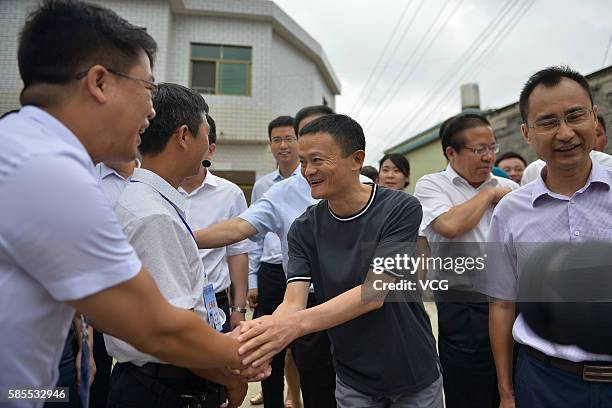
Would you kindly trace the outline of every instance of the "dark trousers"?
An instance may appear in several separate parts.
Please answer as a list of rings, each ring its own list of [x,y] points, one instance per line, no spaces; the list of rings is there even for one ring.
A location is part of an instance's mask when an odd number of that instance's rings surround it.
[[[154,375],[144,374],[135,366],[129,363],[117,363],[113,369],[111,376],[107,408],[194,408],[199,407],[195,401],[187,406],[187,401],[180,395],[194,395],[205,394],[205,401],[201,403],[201,408],[218,408],[222,402],[216,392],[210,389],[207,381],[193,374],[182,378],[165,378]]]
[[[612,383],[602,383],[585,381],[579,376],[551,366],[538,360],[522,349],[519,352],[515,376],[515,400],[517,408],[607,408],[612,407]]]
[[[96,374],[90,390],[90,401],[89,408],[102,408],[106,407],[112,366],[112,358],[107,353],[102,333],[94,329],[94,339],[93,354],[96,367]]]
[[[496,372],[488,335],[488,303],[453,302],[437,301],[439,334],[438,346],[443,375],[443,383],[447,408],[499,408],[499,397],[496,378]]]
[[[273,264],[262,262],[258,274],[258,306],[256,312],[256,317],[267,315],[271,315],[282,302],[284,297],[286,286],[286,278],[281,264]],[[261,382],[262,392],[264,399],[264,408],[284,408],[284,363],[286,352],[285,349],[273,357],[271,364],[272,368],[272,372],[270,376]]]
[[[229,300],[226,291],[222,291],[215,294],[217,305],[224,312],[226,316],[226,320],[223,326],[223,333],[230,333],[230,317]],[[225,400],[227,395],[225,387],[219,384],[211,383],[212,388],[217,386],[220,397],[223,401]]]
[[[69,399],[69,403],[61,402],[48,402],[44,404],[44,408],[80,408],[81,404],[76,385],[76,379],[77,375],[75,363],[76,363],[75,358],[76,353],[74,348],[75,334],[72,325],[67,334],[64,348],[58,369],[59,371],[59,378],[56,387],[68,387]]]
[[[300,381],[303,399],[305,408],[325,408],[337,406],[335,397],[336,377],[331,350],[331,344],[325,331],[310,334],[295,340],[292,344],[292,352],[300,377]],[[317,304],[312,293],[308,295],[308,308]]]

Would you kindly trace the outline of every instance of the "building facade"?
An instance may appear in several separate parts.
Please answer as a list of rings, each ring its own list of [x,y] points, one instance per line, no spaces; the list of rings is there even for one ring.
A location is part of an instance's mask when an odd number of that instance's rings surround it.
[[[156,81],[178,83],[200,91],[211,107],[211,113],[217,124],[218,148],[213,163],[213,169],[238,178],[241,185],[275,168],[275,164],[268,147],[267,123],[278,115],[293,115],[303,106],[319,104],[335,105],[335,96],[340,93],[340,84],[320,45],[273,2],[261,0],[92,0],[111,9],[134,24],[145,27],[157,42],[159,47],[154,73]],[[0,35],[0,74],[3,80],[0,84],[0,113],[19,107],[18,97],[22,87],[16,59],[18,35],[28,13],[38,4],[38,0],[1,0],[0,5],[0,24],[4,27]]]
[[[385,153],[399,153],[404,155],[409,159],[411,166],[411,183],[406,190],[413,194],[415,182],[424,175],[439,171],[446,167],[447,162],[443,154],[439,134],[440,123],[386,150]],[[481,110],[477,109],[465,109],[464,112],[474,112],[482,114],[491,122],[496,138],[500,146],[500,154],[510,151],[518,153],[524,157],[528,163],[537,159],[536,155],[523,138],[520,128],[522,121],[519,110],[518,101],[498,109]],[[585,76],[592,88],[594,102],[598,107],[600,113],[606,122],[608,139],[612,139],[612,65]],[[612,155],[612,142],[607,143],[605,152]]]

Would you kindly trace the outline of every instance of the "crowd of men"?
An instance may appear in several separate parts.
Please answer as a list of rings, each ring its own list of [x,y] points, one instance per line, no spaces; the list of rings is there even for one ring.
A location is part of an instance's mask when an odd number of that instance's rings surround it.
[[[46,401],[46,406],[167,407],[240,407],[250,382],[261,381],[262,394],[250,402],[268,407],[303,406],[309,408],[346,407],[612,407],[612,341],[609,318],[596,307],[579,306],[580,313],[558,313],[567,279],[558,273],[572,248],[561,259],[556,246],[610,242],[612,233],[612,157],[605,153],[605,126],[585,77],[567,67],[544,68],[528,78],[519,97],[522,136],[540,159],[528,165],[516,152],[502,153],[486,117],[465,113],[447,119],[439,131],[446,168],[417,180],[414,197],[403,191],[410,181],[410,164],[402,154],[384,155],[378,169],[365,165],[365,136],[359,123],[324,106],[310,106],[270,121],[267,138],[278,169],[256,181],[249,206],[238,186],[213,174],[209,168],[216,150],[216,126],[203,95],[179,84],[156,84],[152,74],[157,46],[151,35],[105,8],[76,1],[58,0],[45,2],[29,15],[19,38],[18,65],[24,85],[20,108],[0,119],[0,192],[3,214],[0,224],[0,363],[0,402],[16,406],[43,406],[46,399],[33,397],[32,392],[69,386],[67,402]],[[374,260],[411,256],[444,257],[455,251],[481,250],[490,244],[486,269],[475,275],[435,267],[409,274],[397,264],[385,264],[381,272],[374,269]],[[421,282],[450,275],[447,290],[434,290],[439,332],[437,343],[423,302],[424,290],[393,290],[404,279]],[[605,245],[588,260],[600,278],[594,282],[571,275],[586,300],[600,287],[609,288],[605,258]],[[520,301],[545,270],[556,302]],[[247,305],[255,309],[254,319],[246,321]],[[284,376],[289,386],[288,399],[284,397]]]

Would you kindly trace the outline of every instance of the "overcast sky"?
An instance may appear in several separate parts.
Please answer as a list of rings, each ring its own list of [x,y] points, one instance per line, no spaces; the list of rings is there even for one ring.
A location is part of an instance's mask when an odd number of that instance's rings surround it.
[[[500,107],[517,101],[521,86],[531,73],[548,65],[567,64],[585,75],[601,69],[612,32],[612,0],[311,0],[307,1],[273,0],[321,44],[342,85],[342,94],[336,98],[336,111],[353,116],[364,128],[367,142],[366,162],[372,164],[382,156],[382,151],[460,111],[459,84],[471,82],[479,83],[482,108]],[[605,66],[612,65],[612,49],[605,60]]]

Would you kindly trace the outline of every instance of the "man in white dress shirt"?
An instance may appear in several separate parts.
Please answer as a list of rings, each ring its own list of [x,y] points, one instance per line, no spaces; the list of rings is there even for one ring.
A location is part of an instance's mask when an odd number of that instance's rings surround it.
[[[187,199],[177,190],[184,178],[197,174],[208,148],[208,124],[206,118],[208,106],[201,95],[187,88],[173,84],[161,84],[153,100],[157,116],[143,135],[139,149],[142,155],[142,168],[135,170],[130,183],[121,194],[114,209],[125,233],[166,299],[175,307],[195,312],[201,319],[215,325],[210,313],[212,308],[208,296],[214,301],[214,289],[207,279],[190,226],[186,220]],[[138,351],[126,343],[109,335],[105,335],[107,350],[117,361],[112,374],[108,402],[109,407],[146,407],[155,406],[176,407],[191,406],[218,407],[222,402],[217,388],[203,378],[226,385],[232,408],[240,405],[246,393],[246,385],[222,370],[190,370],[167,364],[152,356]]]
[[[58,380],[57,368],[68,329],[76,310],[82,312],[101,330],[123,339],[145,352],[172,363],[194,367],[221,367],[240,364],[237,341],[217,333],[192,312],[172,307],[163,297],[127,240],[97,182],[94,164],[107,160],[128,161],[135,158],[140,136],[155,114],[151,100],[155,87],[151,70],[157,45],[144,29],[135,27],[107,8],[80,2],[56,1],[45,3],[30,14],[20,35],[18,61],[24,88],[21,93],[22,110],[0,120],[0,193],[3,215],[0,221],[0,298],[3,302],[0,312],[2,331],[0,338],[0,389],[52,389]],[[13,406],[41,407],[45,401],[14,401]]]
[[[454,251],[477,251],[470,254],[474,257],[480,256],[478,243],[484,242],[495,204],[506,194],[518,186],[514,181],[490,174],[499,147],[489,123],[484,117],[474,114],[466,114],[447,119],[440,128],[443,152],[449,163],[444,171],[423,176],[416,184],[415,195],[421,203],[424,213],[419,233],[427,238],[433,255],[444,258]],[[435,270],[436,278],[449,280],[449,291],[435,291],[438,314],[439,335],[438,344],[443,375],[446,403],[449,408],[461,407],[470,408],[496,408],[499,403],[493,358],[490,347],[488,332],[488,305],[485,298],[475,295],[471,276],[455,274],[451,271],[451,277],[442,275],[443,271]]]

